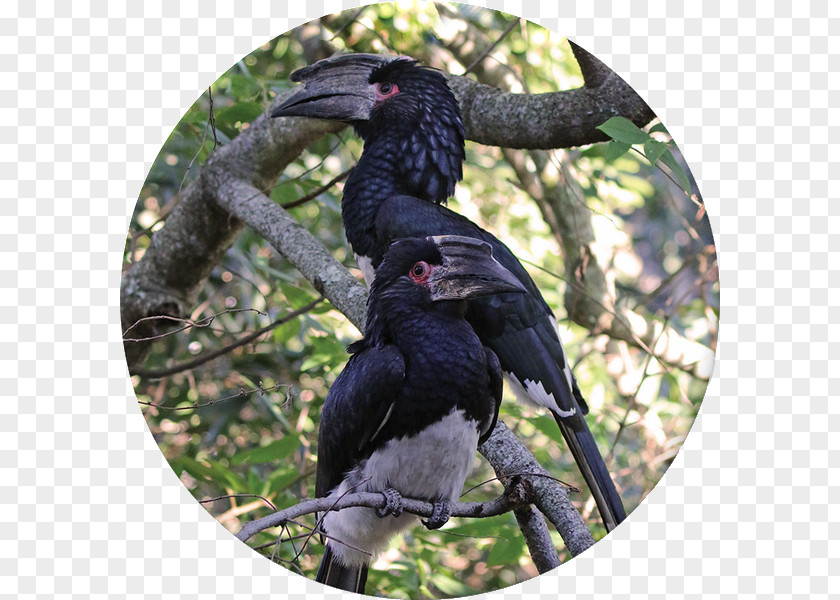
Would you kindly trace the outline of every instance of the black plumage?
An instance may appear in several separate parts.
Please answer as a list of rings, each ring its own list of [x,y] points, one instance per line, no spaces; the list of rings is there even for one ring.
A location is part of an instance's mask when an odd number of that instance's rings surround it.
[[[482,341],[495,352],[517,396],[550,408],[596,502],[605,525],[609,531],[626,517],[622,502],[583,415],[589,412],[571,370],[559,336],[555,317],[525,269],[501,241],[462,216],[442,206],[461,178],[464,155],[464,130],[459,107],[442,74],[405,57],[350,54],[324,60],[293,73],[292,79],[305,85],[274,112],[272,116],[309,116],[349,122],[365,141],[364,152],[345,184],[341,210],[346,234],[368,282],[393,238],[450,234],[475,237],[489,243],[497,260],[514,274],[528,291],[524,294],[506,294],[470,301],[467,318]]]
[[[389,249],[377,271],[370,293],[365,337],[349,347],[352,357],[329,391],[323,410],[319,435],[316,489],[317,496],[338,496],[351,491],[386,491],[390,506],[384,511],[360,507],[325,514],[321,527],[330,538],[316,580],[349,591],[363,592],[369,562],[401,530],[416,524],[416,517],[399,512],[400,495],[432,501],[436,512],[424,523],[431,528],[441,527],[449,516],[449,504],[458,498],[478,445],[493,429],[501,400],[503,383],[500,364],[492,351],[484,346],[464,317],[467,299],[495,293],[524,291],[517,279],[492,258],[490,245],[471,238],[443,236],[434,238],[397,240]]]

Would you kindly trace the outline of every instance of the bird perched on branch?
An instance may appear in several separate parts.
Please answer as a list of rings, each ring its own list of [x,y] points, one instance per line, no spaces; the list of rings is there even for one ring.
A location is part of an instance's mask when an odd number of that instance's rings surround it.
[[[351,53],[326,59],[292,73],[291,80],[305,84],[272,113],[273,117],[302,116],[349,122],[365,141],[363,154],[347,180],[342,201],[342,217],[347,237],[368,283],[393,238],[452,234],[477,238],[491,244],[495,258],[514,274],[528,292],[524,294],[504,294],[470,301],[466,317],[482,341],[495,352],[516,396],[550,409],[594,497],[606,529],[611,530],[626,517],[622,502],[583,415],[589,411],[575,380],[558,333],[556,318],[525,269],[502,241],[443,205],[462,176],[465,134],[460,109],[442,73],[410,58]]]
[[[321,525],[329,540],[315,580],[345,590],[363,593],[369,564],[397,532],[416,524],[417,518],[400,510],[401,495],[433,502],[434,513],[424,524],[431,529],[441,527],[449,518],[450,506],[459,496],[479,443],[489,436],[496,422],[503,386],[501,368],[495,354],[483,345],[465,318],[466,300],[491,294],[525,292],[519,281],[493,258],[490,245],[473,238],[442,236],[394,241],[377,270],[368,301],[367,323],[364,338],[348,347],[353,355],[330,389],[324,405],[319,434],[316,495],[338,497],[349,492],[383,491],[387,501],[385,509],[351,508],[325,514]]]

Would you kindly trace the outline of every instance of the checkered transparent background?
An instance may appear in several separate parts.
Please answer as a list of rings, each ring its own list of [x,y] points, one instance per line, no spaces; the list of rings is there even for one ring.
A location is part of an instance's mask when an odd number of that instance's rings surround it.
[[[28,0],[5,4],[0,16],[0,219],[0,286],[0,376],[6,396],[0,404],[0,598],[207,597],[340,597],[257,556],[223,530],[182,488],[147,431],[129,384],[120,341],[119,308],[120,258],[131,209],[153,158],[182,113],[221,72],[261,43],[314,17],[357,6],[360,2],[210,2],[52,3]],[[829,517],[829,506],[840,503],[837,475],[840,417],[828,390],[837,389],[838,323],[838,272],[840,209],[835,202],[840,130],[828,107],[839,107],[837,66],[840,7],[829,2],[650,2],[604,1],[550,2],[493,0],[475,3],[526,17],[572,38],[609,64],[646,98],[677,139],[700,184],[717,237],[723,295],[718,366],[698,420],[674,466],[644,504],[609,538],[554,573],[490,595],[495,598],[573,595],[580,600],[597,597],[825,597],[838,590],[838,573],[829,573],[829,556],[840,557],[840,525]]]

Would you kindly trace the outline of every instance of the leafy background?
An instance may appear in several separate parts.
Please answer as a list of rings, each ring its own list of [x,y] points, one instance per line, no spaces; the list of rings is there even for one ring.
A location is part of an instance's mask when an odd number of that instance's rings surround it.
[[[320,409],[330,385],[348,359],[344,348],[360,334],[256,233],[246,229],[214,270],[188,323],[158,341],[141,374],[133,376],[136,393],[152,434],[184,485],[228,530],[313,495]],[[505,14],[463,4],[400,2],[375,5],[325,17],[272,40],[238,62],[192,105],[169,137],[152,166],[133,215],[126,243],[125,268],[141,258],[153,232],[165,225],[166,216],[217,145],[227,144],[264,112],[276,94],[292,86],[287,77],[323,44],[343,50],[408,54],[455,74],[466,68],[447,44],[465,31],[496,49],[483,60],[510,76],[517,91],[542,92],[579,87],[583,81],[567,42],[548,30]],[[592,411],[589,422],[630,512],[643,500],[671,463],[696,417],[709,373],[665,367],[644,351],[566,320],[563,250],[535,200],[524,191],[502,150],[468,142],[465,178],[449,206],[501,237],[524,262],[560,320],[561,333]],[[617,307],[644,306],[662,324],[714,350],[720,308],[713,241],[700,196],[668,132],[657,120],[643,131],[616,118],[602,127],[613,141],[551,154],[551,159],[562,163],[591,214],[599,260],[615,290]],[[498,589],[537,575],[512,515],[481,519],[455,519],[440,532],[419,528],[396,540],[370,572],[367,593],[392,597],[449,597]],[[315,141],[283,175],[271,191],[271,198],[284,205],[305,198],[349,169],[362,153],[361,142],[347,130]],[[501,417],[555,477],[578,487],[584,486],[552,418],[510,400],[503,403]],[[288,210],[353,272],[360,276],[344,238],[340,218],[341,182]],[[261,552],[298,573],[313,578],[323,547],[309,532],[315,521],[304,519],[282,531],[271,529],[250,541]],[[478,454],[464,499],[474,501],[495,497],[502,489]],[[314,306],[243,345],[186,371],[178,368],[308,305]],[[605,534],[588,493],[571,495],[598,538]],[[176,373],[161,377],[158,370],[174,368]]]

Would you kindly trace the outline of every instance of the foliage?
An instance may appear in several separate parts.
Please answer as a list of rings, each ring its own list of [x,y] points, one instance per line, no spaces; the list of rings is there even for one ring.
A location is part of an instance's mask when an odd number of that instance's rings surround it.
[[[134,376],[133,382],[151,431],[174,470],[198,500],[237,494],[261,495],[208,501],[206,508],[230,530],[271,511],[271,504],[284,508],[313,495],[319,415],[327,391],[347,359],[345,348],[359,333],[325,301],[309,312],[204,365],[160,379]],[[643,131],[618,119],[601,126],[613,141],[553,155],[567,161],[592,215],[600,261],[616,292],[619,306],[641,306],[681,334],[714,349],[718,304],[711,231],[676,148],[661,123]],[[272,40],[237,63],[191,106],[164,145],[150,171],[131,221],[125,254],[126,266],[141,258],[153,232],[162,227],[181,190],[192,181],[217,144],[227,144],[262,114],[275,94],[291,86],[287,75],[306,62],[303,41],[312,36],[354,51],[397,51],[456,72],[460,67],[441,41],[449,29],[469,26],[492,42],[505,30],[512,17],[472,6],[448,5],[453,17],[442,19],[434,4],[399,2],[330,16]],[[561,331],[591,409],[590,424],[621,489],[628,511],[636,507],[664,473],[689,431],[707,383],[703,377],[661,365],[646,352],[561,319]],[[512,515],[485,519],[456,520],[439,532],[420,528],[397,540],[370,572],[368,592],[392,597],[459,596],[505,587],[536,575]],[[191,317],[212,321],[160,339],[144,369],[148,371],[176,365],[223,346],[318,298],[318,293],[252,231],[246,229],[212,274]],[[468,144],[465,178],[450,206],[505,239],[518,256],[535,266],[530,271],[560,319],[565,316],[562,248],[534,202],[522,189],[500,149]],[[524,22],[511,30],[486,60],[503,62],[529,92],[551,91],[580,85],[580,75],[567,44],[546,30]],[[308,194],[355,164],[362,146],[349,130],[313,143],[271,189],[270,197],[282,205]],[[553,475],[578,486],[581,480],[551,418],[511,401],[504,402],[501,416]],[[352,271],[358,272],[341,230],[339,184],[290,211]],[[308,537],[312,520],[281,533],[300,537],[277,544],[279,531],[266,532],[251,542],[290,568],[313,578],[322,549],[317,537]],[[477,456],[465,500],[491,499],[501,490],[491,471]],[[604,534],[587,493],[573,496],[598,536]]]

